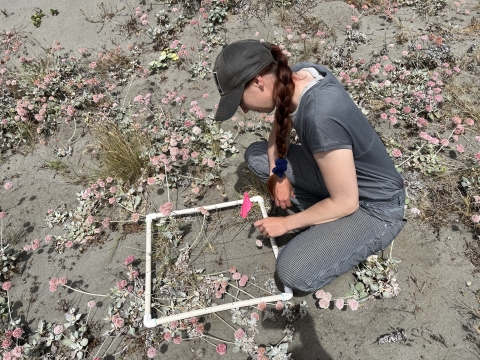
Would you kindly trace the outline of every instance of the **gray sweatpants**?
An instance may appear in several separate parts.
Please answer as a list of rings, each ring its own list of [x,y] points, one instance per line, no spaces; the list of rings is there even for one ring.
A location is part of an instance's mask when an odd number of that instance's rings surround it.
[[[280,250],[276,265],[278,277],[283,284],[293,289],[308,292],[314,291],[328,284],[338,276],[348,271],[371,255],[385,249],[393,240],[406,223],[403,219],[405,199],[405,191],[391,201],[360,201],[360,208],[350,215],[331,222],[312,226],[298,235]],[[287,155],[288,165],[286,175],[294,188],[295,198],[291,198],[291,202],[302,211],[321,200],[329,196],[317,164],[307,157],[301,146],[291,144]],[[246,150],[245,159],[250,169],[260,178],[264,181],[268,180],[270,170],[268,160],[266,142],[258,142],[250,145]]]

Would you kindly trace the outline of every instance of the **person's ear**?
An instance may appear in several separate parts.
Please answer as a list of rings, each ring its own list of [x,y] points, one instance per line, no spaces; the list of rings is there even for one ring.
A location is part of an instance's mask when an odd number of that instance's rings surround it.
[[[263,90],[265,86],[265,80],[263,76],[261,75],[257,75],[255,78],[254,82],[255,84],[259,89],[263,91]]]

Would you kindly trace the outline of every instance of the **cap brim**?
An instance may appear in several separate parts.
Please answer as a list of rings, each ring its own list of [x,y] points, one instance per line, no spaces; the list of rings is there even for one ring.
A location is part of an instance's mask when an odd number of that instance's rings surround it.
[[[242,85],[228,94],[221,97],[215,116],[215,120],[219,121],[223,121],[227,120],[233,116],[237,110],[240,104],[243,95],[244,85]]]

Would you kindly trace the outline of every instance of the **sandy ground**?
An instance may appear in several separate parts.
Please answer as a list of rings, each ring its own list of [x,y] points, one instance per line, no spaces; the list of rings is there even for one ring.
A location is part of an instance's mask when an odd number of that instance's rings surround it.
[[[479,325],[469,310],[479,308],[475,293],[480,287],[480,282],[475,268],[465,256],[465,245],[472,241],[472,232],[458,224],[436,231],[412,217],[395,242],[393,252],[395,258],[401,259],[397,280],[403,292],[395,299],[369,301],[358,311],[319,310],[312,295],[296,298],[298,302],[305,300],[309,306],[307,317],[293,323],[296,330],[290,349],[294,359],[479,359],[477,329]],[[91,297],[63,289],[55,293],[48,292],[48,280],[54,276],[67,276],[73,285],[92,293],[107,293],[122,274],[124,257],[133,254],[139,261],[139,267],[143,270],[145,253],[145,234],[141,231],[136,233],[112,232],[102,243],[57,254],[51,245],[44,244],[37,252],[24,252],[19,260],[18,273],[12,280],[13,312],[27,328],[35,328],[37,321],[42,318],[52,322],[63,321],[62,299],[85,311],[86,303]],[[53,151],[74,134],[73,155],[62,159],[77,174],[87,173],[96,163],[84,150],[93,140],[87,130],[80,122],[75,130],[72,124],[63,125],[45,146],[38,144],[32,149],[25,148],[18,152],[5,154],[0,163],[0,184],[10,180],[14,186],[10,191],[0,192],[0,208],[9,215],[4,219],[5,234],[18,234],[16,247],[21,248],[36,238],[43,239],[47,234],[62,235],[63,229],[56,227],[50,230],[45,223],[46,210],[65,204],[68,208],[76,206],[76,195],[83,187],[72,180],[72,173],[51,170],[46,163],[55,159]],[[36,1],[19,0],[14,2],[0,1],[0,6],[8,16],[0,14],[0,32],[14,29],[29,39],[30,53],[37,54],[58,40],[67,52],[88,46],[94,53],[109,48],[149,40],[141,36],[128,38],[119,32],[119,27],[138,4],[134,2],[103,2],[110,9],[126,7],[112,18],[96,23],[86,21],[84,14],[100,20],[99,2],[93,1]],[[258,250],[253,242],[257,237],[248,223],[234,241],[228,241],[229,233],[223,234],[224,247],[218,246],[214,253],[200,256],[195,263],[212,269],[235,265],[239,270],[251,275],[256,267],[260,283],[273,276],[274,260],[269,248]],[[122,90],[122,95],[128,99],[147,89],[160,97],[172,88],[198,99],[206,92],[213,94],[204,103],[211,108],[216,101],[216,90],[211,77],[191,83],[183,70],[174,68],[143,80],[136,80],[129,91]],[[261,18],[231,15],[225,24],[227,41],[254,37],[257,31],[266,38],[279,24],[274,12]],[[362,23],[362,29],[372,37],[370,43],[359,46],[358,53],[368,57],[378,54],[386,39],[392,39],[397,27],[378,16],[372,16]],[[243,133],[237,140],[240,153],[223,172],[222,176],[228,200],[239,199],[243,166],[243,150],[257,136]],[[218,358],[214,348],[204,342],[196,341],[161,346],[158,358],[173,359]],[[350,21],[350,11],[343,1],[329,1],[312,8],[312,13],[337,30],[340,43],[341,31]],[[412,8],[400,11],[399,18],[403,20],[403,31],[412,32],[427,28],[433,24],[469,20],[471,16],[453,15],[448,9],[429,19],[415,17]],[[259,327],[261,343],[278,342],[286,321],[282,319],[277,322],[264,321]],[[344,296],[353,280],[352,273],[342,275],[325,289],[336,296]],[[408,341],[379,345],[375,342],[381,336],[392,332],[393,328],[404,329],[408,337]],[[34,28],[29,19],[36,9],[58,9],[60,15],[53,17],[48,12],[39,28]],[[211,334],[221,337],[227,329],[214,315],[207,318]],[[108,302],[97,298],[98,306],[91,315],[94,320],[104,319]],[[179,39],[184,43],[193,45],[200,40],[198,34],[188,28]],[[226,200],[214,188],[199,205],[207,205]],[[452,44],[454,51],[461,54],[469,44],[464,38]],[[166,192],[152,192],[152,202],[159,205],[166,201]],[[142,349],[132,354],[115,356],[124,359],[146,358]],[[183,205],[181,189],[170,194],[180,209]],[[227,353],[223,358],[244,360],[248,355]],[[161,4],[147,2],[152,14],[162,8]],[[120,348],[114,345],[107,358],[112,360]],[[144,54],[145,64],[156,57],[154,53]],[[231,123],[224,123],[225,129],[232,128]],[[218,266],[219,257],[225,262]]]

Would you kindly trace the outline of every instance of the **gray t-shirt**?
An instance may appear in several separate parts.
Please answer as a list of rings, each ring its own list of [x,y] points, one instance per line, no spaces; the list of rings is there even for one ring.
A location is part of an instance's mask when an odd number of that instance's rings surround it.
[[[315,67],[324,78],[305,92],[300,101],[293,125],[298,135],[303,148],[308,156],[313,158],[313,154],[334,149],[351,149],[353,153],[359,191],[360,200],[386,201],[395,198],[403,188],[403,179],[397,171],[377,133],[364,115],[332,73],[324,67],[310,63],[297,63],[291,70],[295,72],[307,67]]]

